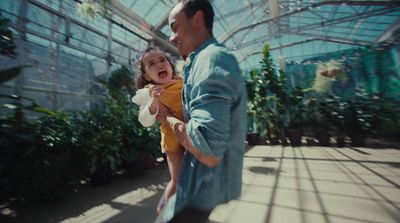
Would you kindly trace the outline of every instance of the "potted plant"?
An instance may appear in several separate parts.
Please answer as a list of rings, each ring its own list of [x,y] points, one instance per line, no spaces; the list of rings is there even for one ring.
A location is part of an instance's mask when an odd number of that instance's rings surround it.
[[[160,143],[160,137],[159,126],[155,125],[154,127],[148,128],[142,127],[140,123],[139,123],[135,114],[137,110],[131,110],[132,116],[129,122],[126,122],[120,125],[121,127],[121,131],[119,134],[122,140],[123,148],[123,157],[124,167],[127,171],[129,175],[133,178],[145,175],[145,170],[154,166],[156,157],[162,157],[159,141]]]
[[[318,145],[323,146],[330,146],[330,138],[332,134],[335,127],[331,120],[326,116],[327,106],[324,102],[327,95],[314,95],[312,99],[310,99],[309,108],[310,109],[308,114],[309,116],[309,120],[311,132],[315,137],[318,141]]]
[[[293,89],[292,88],[288,96],[286,107],[288,108],[288,118],[286,126],[286,130],[287,134],[292,146],[300,146],[302,137],[307,124],[309,123],[308,110],[308,105],[305,99],[305,95],[310,92],[310,89],[306,89],[299,87],[297,87]]]
[[[286,135],[288,135],[291,140],[292,145],[300,145],[303,130],[303,126],[305,122],[305,113],[304,99],[306,94],[312,90],[299,87],[292,88],[288,85],[286,75],[283,70],[279,70],[278,75],[275,71],[272,59],[271,59],[268,45],[266,45],[263,50],[263,54],[264,56],[262,60],[263,74],[263,82],[265,82],[265,90],[268,95],[267,99],[274,99],[267,101],[273,103],[265,103],[268,105],[268,109],[264,109],[267,116],[268,129],[269,134],[273,134],[278,137],[283,145],[287,145]]]
[[[259,87],[260,71],[256,69],[254,69],[250,72],[249,77],[246,81],[247,92],[248,100],[248,108],[247,112],[248,116],[248,125],[246,139],[249,145],[256,145],[259,143],[260,139],[260,134],[261,126],[257,126],[259,119],[260,121],[260,116],[259,109],[257,109],[260,104],[260,99],[258,95]]]
[[[341,98],[337,96],[333,95],[327,95],[323,100],[322,102],[321,111],[326,118],[333,124],[331,131],[332,135],[335,136],[336,142],[336,146],[340,147],[344,147],[345,143],[346,131],[345,132],[346,127],[345,112],[348,105],[348,103]]]
[[[372,130],[373,108],[374,101],[372,100],[370,95],[366,94],[366,92],[362,90],[356,90],[356,94],[354,98],[346,103],[344,110],[344,124],[345,122],[344,130],[349,137],[350,137],[352,142],[352,146],[356,146],[358,147],[365,146],[365,138],[370,134]]]
[[[400,138],[400,110],[399,103],[398,99],[392,98],[387,98],[375,97],[373,111],[374,111],[372,123],[372,136],[376,138],[392,141],[398,141]]]

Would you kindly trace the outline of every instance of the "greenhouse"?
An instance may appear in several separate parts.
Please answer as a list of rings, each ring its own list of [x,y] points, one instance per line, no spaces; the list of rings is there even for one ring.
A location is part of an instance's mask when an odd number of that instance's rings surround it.
[[[76,0],[1,0],[0,8],[0,222],[206,222],[225,223],[322,222],[328,223],[341,222],[375,223],[400,222],[400,1],[395,0]]]

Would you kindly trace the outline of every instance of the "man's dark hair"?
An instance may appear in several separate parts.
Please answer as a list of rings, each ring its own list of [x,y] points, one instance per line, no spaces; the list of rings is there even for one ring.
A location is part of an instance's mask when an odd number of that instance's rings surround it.
[[[214,16],[214,12],[210,2],[207,0],[186,0],[188,1],[182,0],[183,5],[182,10],[188,18],[192,18],[197,11],[202,11],[204,14],[204,20],[206,27],[210,33],[211,35],[212,33],[213,24]]]

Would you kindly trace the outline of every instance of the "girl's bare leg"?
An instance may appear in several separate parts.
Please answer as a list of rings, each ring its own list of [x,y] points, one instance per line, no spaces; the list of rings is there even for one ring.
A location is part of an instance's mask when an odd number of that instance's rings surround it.
[[[169,171],[171,176],[171,180],[168,183],[165,190],[165,195],[166,201],[176,192],[177,188],[178,179],[179,177],[180,165],[183,154],[181,151],[177,152],[170,152],[166,151],[167,160]],[[162,207],[157,207],[157,212],[159,213],[160,212]]]
[[[167,200],[176,192],[179,175],[180,167],[181,160],[183,155],[182,152],[166,152],[169,170],[170,171],[171,179],[166,188],[166,196]]]

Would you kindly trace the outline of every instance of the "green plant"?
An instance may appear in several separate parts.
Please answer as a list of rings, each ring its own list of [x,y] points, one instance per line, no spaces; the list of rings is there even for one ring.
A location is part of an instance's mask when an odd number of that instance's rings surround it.
[[[81,112],[76,120],[77,144],[84,152],[86,156],[89,173],[93,173],[99,165],[109,164],[112,170],[115,170],[121,162],[121,146],[122,148],[121,139],[114,135],[116,117],[113,116],[108,113],[88,112]]]
[[[303,101],[306,93],[312,90],[308,89],[304,89],[300,87],[291,88],[287,83],[286,73],[280,69],[278,74],[276,73],[269,50],[269,46],[266,44],[263,50],[262,69],[262,77],[260,83],[262,83],[262,88],[261,95],[264,101],[262,109],[266,114],[264,122],[269,133],[269,138],[275,136],[279,137],[283,140],[285,140],[285,127],[300,128],[305,122],[304,114],[305,108]]]
[[[270,140],[279,137],[280,133],[278,125],[279,125],[280,115],[276,107],[276,96],[271,94],[270,88],[272,79],[272,85],[276,84],[276,75],[272,59],[269,53],[269,47],[267,44],[262,52],[264,56],[261,62],[262,67],[261,70],[257,69],[252,70],[247,81],[247,87],[249,103],[248,104],[248,112],[250,123],[249,132],[258,132],[264,140],[266,138]]]
[[[255,69],[250,72],[247,82],[247,90],[249,103],[248,104],[248,114],[250,122],[249,123],[248,132],[252,133],[255,132],[259,133],[262,138],[270,141],[274,141],[278,138],[282,138],[283,134],[284,123],[286,109],[286,105],[288,100],[288,96],[286,90],[285,76],[284,72],[280,71],[279,75],[276,73],[274,64],[269,51],[269,46],[265,44],[263,51],[262,50],[263,56],[261,63],[261,69]]]
[[[371,135],[372,137],[388,139],[393,140],[398,140],[400,137],[400,110],[399,103],[398,99],[392,98],[382,98],[378,96],[373,96],[374,105],[373,110],[374,110],[372,124],[372,130]]]
[[[313,90],[309,89],[305,89],[300,87],[296,87],[294,88],[289,90],[289,92],[286,103],[285,108],[288,109],[288,119],[286,125],[287,128],[303,131],[305,127],[309,121],[309,117],[308,114],[309,110],[306,94],[311,92]]]
[[[396,122],[396,118],[392,115],[397,113],[395,111],[395,101],[386,100],[376,95],[369,94],[362,90],[358,89],[354,97],[350,100],[345,100],[339,97],[332,95],[327,95],[324,99],[320,99],[321,109],[323,115],[333,123],[335,127],[335,134],[340,136],[347,135],[354,139],[354,141],[359,141],[359,143],[354,143],[362,146],[364,144],[363,140],[368,136],[373,136],[386,131],[386,129],[381,127],[382,123]]]
[[[0,54],[9,57],[15,58],[17,54],[16,53],[15,49],[16,51],[15,39],[12,31],[9,26],[10,19],[3,18],[0,14]],[[6,81],[10,80],[18,75],[22,70],[24,68],[29,66],[24,65],[22,66],[16,66],[3,69],[0,70],[0,83],[6,82]]]
[[[264,138],[266,135],[266,131],[267,127],[263,124],[267,124],[262,120],[265,120],[265,114],[266,116],[265,110],[267,107],[267,99],[265,82],[263,78],[260,70],[255,69],[250,72],[249,78],[246,83],[247,87],[248,99],[248,114],[250,122],[249,121],[248,132],[254,133],[255,132],[260,133]]]
[[[14,36],[10,28],[9,29],[9,24],[10,20],[5,18],[3,18],[0,14],[0,54],[12,57],[15,57],[16,55],[15,51],[16,47],[15,43],[14,42]]]
[[[65,180],[66,182],[74,184],[81,179],[85,177],[84,173],[85,167],[85,154],[79,148],[79,136],[76,130],[78,128],[75,121],[76,113],[55,113],[57,114],[43,116],[36,121],[36,132],[39,144],[46,149],[47,153],[53,156],[57,161],[58,170]]]
[[[24,120],[22,122],[12,117],[1,120],[1,134],[0,139],[1,143],[0,150],[3,155],[0,164],[0,172],[2,176],[2,192],[4,192],[4,199],[8,199],[12,197],[18,201],[30,201],[53,200],[63,195],[64,189],[69,182],[70,171],[69,148],[60,148],[65,143],[57,137],[61,135],[53,130],[60,124],[53,122],[55,119],[44,116],[39,121],[35,121],[31,123]]]
[[[330,146],[330,137],[336,131],[336,127],[327,113],[331,112],[331,108],[327,95],[321,95],[317,94],[310,98],[307,102],[307,115],[308,125],[306,128],[306,134],[313,137],[317,138],[319,142],[319,145],[324,146]]]
[[[14,36],[10,28],[9,29],[9,24],[10,20],[3,18],[0,14],[0,54],[9,57],[15,58],[17,54],[15,53],[16,46],[14,42]],[[0,84],[4,82],[8,81],[14,78],[19,75],[23,68],[30,67],[26,65],[21,65],[12,67],[0,70]],[[14,116],[18,121],[19,123],[22,122],[23,115],[22,108],[19,103],[15,105],[9,104],[5,104],[5,106],[14,110]],[[5,95],[1,94],[0,97],[5,98],[17,99],[21,101],[22,97],[15,95]],[[31,107],[39,107],[32,104]]]
[[[20,176],[16,173],[19,168],[20,164],[24,164],[23,159],[24,154],[27,150],[35,145],[36,140],[33,133],[34,131],[34,126],[27,122],[17,122],[14,117],[8,117],[0,120],[0,153],[2,154],[0,157],[0,170],[1,180],[0,199],[6,200],[12,197],[18,197],[16,198],[24,197],[24,192],[19,189],[20,184],[16,183],[19,181]]]
[[[123,161],[130,162],[136,160],[142,152],[150,153],[157,157],[161,156],[159,146],[160,136],[159,129],[157,126],[150,128],[144,128],[138,121],[138,111],[136,105],[130,102],[130,98],[134,95],[135,89],[133,88],[134,84],[133,75],[126,67],[122,66],[122,67],[112,72],[112,73],[108,81],[101,81],[107,88],[110,96],[107,100],[108,107],[111,115],[118,117],[115,121],[115,133],[117,137],[121,139],[123,151]]]
[[[347,102],[347,105],[344,110],[344,116],[346,125],[345,126],[345,130],[348,135],[361,134],[359,135],[366,136],[371,133],[372,122],[373,116],[373,108],[374,104],[370,95],[366,94],[366,92],[361,90],[357,90],[355,97],[351,100]]]

